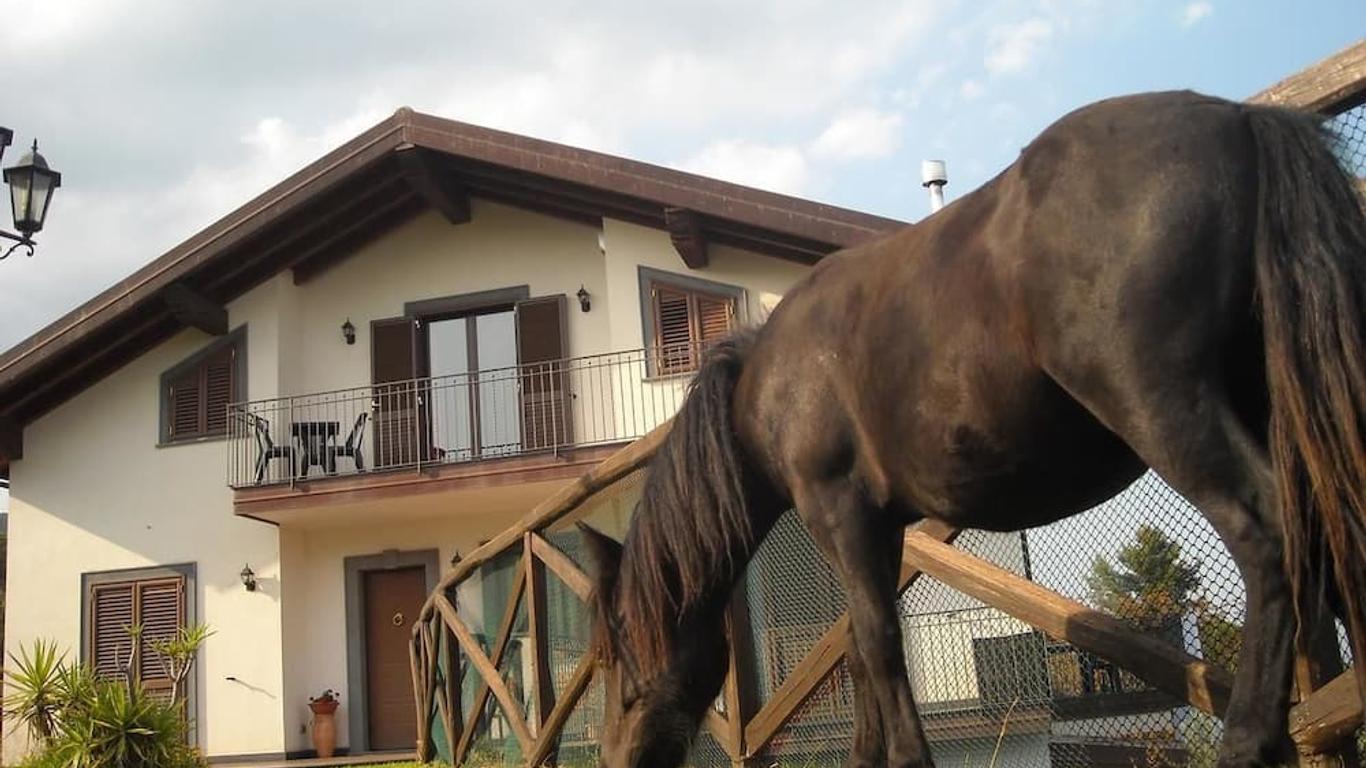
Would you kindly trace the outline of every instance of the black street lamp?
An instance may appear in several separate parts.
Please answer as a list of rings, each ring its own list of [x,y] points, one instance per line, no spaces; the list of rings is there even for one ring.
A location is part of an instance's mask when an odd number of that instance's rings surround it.
[[[21,157],[18,164],[3,170],[3,181],[10,186],[13,219],[17,234],[0,229],[0,238],[16,241],[0,257],[1,261],[22,246],[26,249],[27,255],[32,256],[36,243],[31,236],[41,230],[54,192],[61,184],[61,174],[50,169],[39,151],[36,139],[31,149]],[[0,159],[5,149],[12,142],[13,132],[6,128],[0,128]]]

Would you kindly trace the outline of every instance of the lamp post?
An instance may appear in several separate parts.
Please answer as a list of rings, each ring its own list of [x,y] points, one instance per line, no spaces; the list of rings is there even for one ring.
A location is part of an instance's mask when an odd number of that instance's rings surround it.
[[[2,261],[20,247],[26,248],[27,254],[32,257],[36,243],[31,236],[41,231],[54,191],[61,185],[61,174],[51,169],[39,151],[36,139],[31,149],[22,156],[16,165],[3,169],[3,181],[10,186],[13,221],[17,234],[0,229],[0,238],[15,241],[0,257]],[[6,128],[0,128],[0,159],[13,138],[13,132]]]

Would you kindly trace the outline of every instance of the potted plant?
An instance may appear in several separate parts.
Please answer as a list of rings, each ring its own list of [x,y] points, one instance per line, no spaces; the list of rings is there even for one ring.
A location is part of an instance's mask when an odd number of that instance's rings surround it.
[[[318,696],[309,698],[309,707],[313,714],[312,729],[312,741],[319,758],[329,758],[334,756],[336,744],[335,711],[339,705],[339,694],[328,688]]]

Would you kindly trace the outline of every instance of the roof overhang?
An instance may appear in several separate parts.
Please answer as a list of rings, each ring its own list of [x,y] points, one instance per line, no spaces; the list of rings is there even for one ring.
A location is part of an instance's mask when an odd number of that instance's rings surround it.
[[[301,284],[354,252],[357,248],[427,208],[434,208],[454,224],[469,218],[469,197],[478,197],[598,225],[605,216],[667,230],[688,265],[705,264],[706,243],[726,244],[805,264],[900,226],[903,222],[733,184],[644,163],[418,113],[404,108],[250,201],[0,356],[0,427],[16,424],[19,433],[0,440],[0,462],[22,454],[22,427],[182,329],[193,326],[212,331],[222,325],[222,306],[285,269]]]

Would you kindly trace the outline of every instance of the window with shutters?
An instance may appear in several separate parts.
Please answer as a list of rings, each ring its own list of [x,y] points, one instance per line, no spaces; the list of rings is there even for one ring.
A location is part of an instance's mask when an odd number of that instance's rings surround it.
[[[650,350],[650,375],[661,376],[687,373],[696,369],[704,350],[730,333],[737,326],[737,315],[743,294],[743,289],[684,276],[673,275],[641,267],[642,299],[646,343]]]
[[[227,434],[227,416],[229,404],[245,399],[245,328],[239,328],[164,373],[161,378],[161,398],[162,408],[160,440],[163,444],[193,441],[221,437]]]
[[[163,661],[153,648],[157,641],[171,638],[192,622],[194,569],[192,564],[159,568],[84,574],[83,579],[83,658],[100,678],[120,678],[129,672],[153,695],[169,696],[172,688],[171,678]],[[141,628],[135,640],[130,630],[134,626]]]

